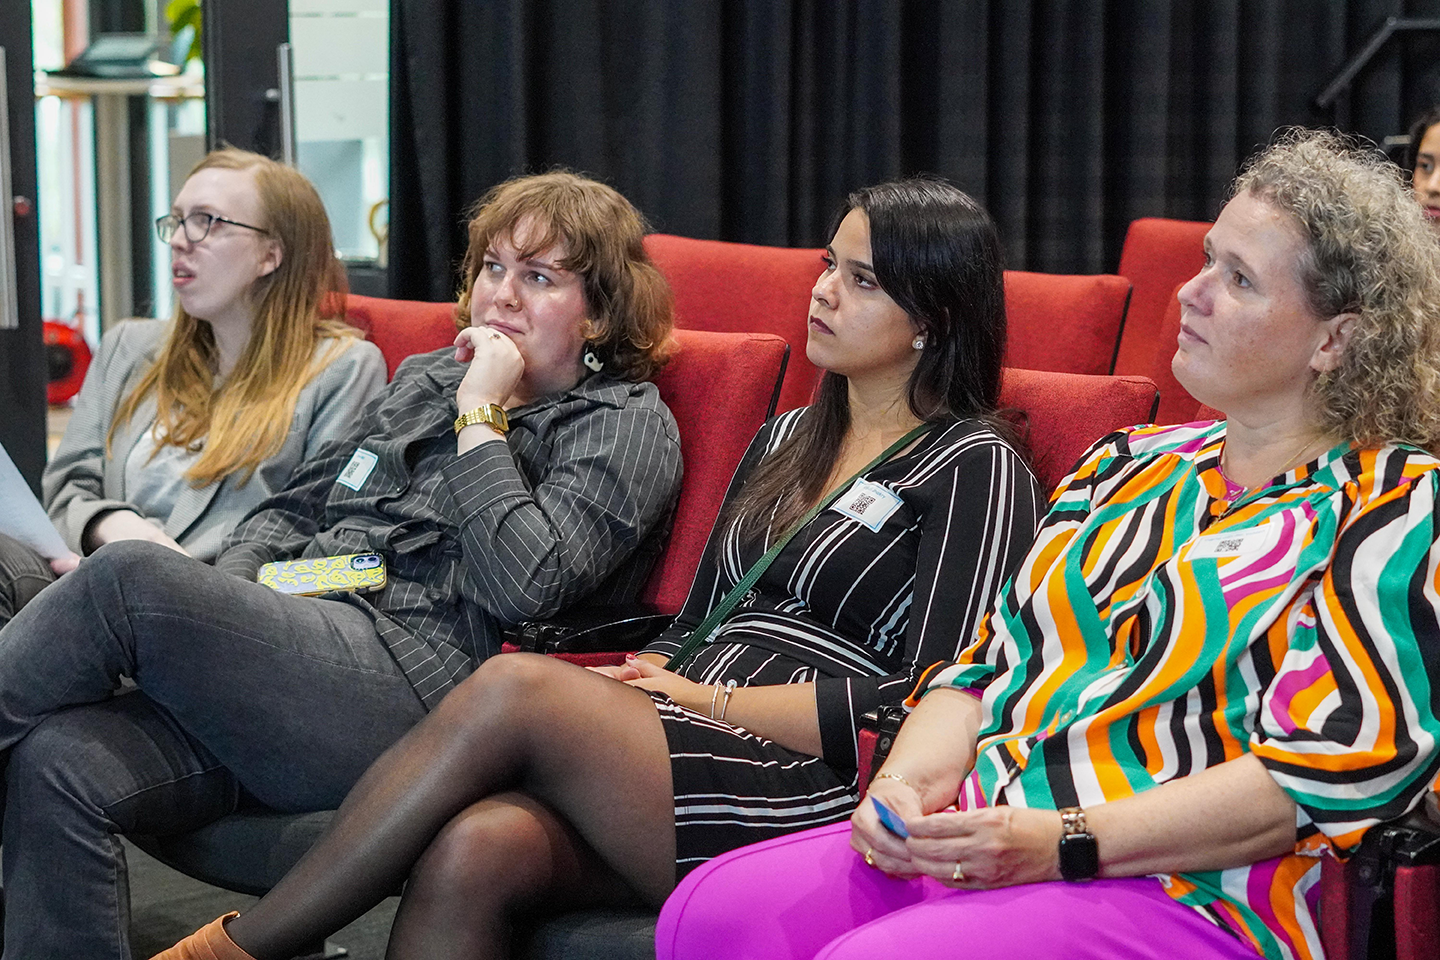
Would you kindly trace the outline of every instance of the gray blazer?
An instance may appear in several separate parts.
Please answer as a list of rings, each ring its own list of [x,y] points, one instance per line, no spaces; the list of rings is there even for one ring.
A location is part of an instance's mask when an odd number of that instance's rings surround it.
[[[44,501],[52,521],[72,551],[82,553],[80,541],[87,524],[100,513],[120,508],[140,511],[127,501],[124,472],[128,455],[155,423],[156,406],[153,396],[138,408],[135,416],[116,431],[110,456],[105,455],[106,438],[117,406],[141,378],[163,344],[169,321],[136,320],[120,323],[106,333],[97,356],[87,373],[66,432],[42,479]],[[184,487],[163,530],[197,558],[209,563],[216,557],[221,540],[253,507],[287,485],[294,470],[323,444],[351,427],[361,408],[385,387],[387,369],[379,349],[367,341],[356,341],[304,387],[298,398],[290,432],[280,452],[263,463],[242,487],[234,476],[201,488]]]

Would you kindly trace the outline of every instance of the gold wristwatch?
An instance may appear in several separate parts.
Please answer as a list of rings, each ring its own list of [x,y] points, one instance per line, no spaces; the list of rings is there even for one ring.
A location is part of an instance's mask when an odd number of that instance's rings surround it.
[[[454,422],[454,430],[456,435],[467,426],[483,424],[489,425],[502,434],[508,431],[509,424],[507,414],[503,408],[495,404],[487,404],[477,408],[461,414]]]

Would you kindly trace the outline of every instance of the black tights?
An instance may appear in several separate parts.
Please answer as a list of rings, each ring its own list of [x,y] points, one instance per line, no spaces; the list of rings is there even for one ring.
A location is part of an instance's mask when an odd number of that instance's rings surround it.
[[[540,900],[558,909],[638,900],[657,907],[674,886],[675,835],[669,753],[657,712],[648,694],[603,676],[543,656],[512,654],[491,658],[431,714],[378,759],[351,791],[325,836],[268,895],[227,926],[232,940],[260,960],[281,960],[353,920],[408,880],[387,957],[451,954],[478,958],[505,956],[511,916]]]

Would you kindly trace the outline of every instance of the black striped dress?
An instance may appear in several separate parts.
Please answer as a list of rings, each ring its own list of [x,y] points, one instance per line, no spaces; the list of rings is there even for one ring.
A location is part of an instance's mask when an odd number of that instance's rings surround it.
[[[676,802],[677,878],[714,856],[745,844],[845,819],[857,804],[857,718],[881,703],[900,703],[926,665],[953,658],[968,642],[1000,586],[1027,553],[1045,504],[1040,488],[1018,453],[981,421],[967,420],[939,424],[910,451],[871,470],[865,477],[899,496],[900,504],[876,531],[832,508],[823,512],[793,538],[753,589],[682,672],[691,680],[709,684],[735,679],[740,686],[815,682],[823,758],[794,752],[734,726],[679,706],[663,694],[653,692],[670,747]],[[732,529],[716,530],[677,623],[645,650],[668,656],[763,553],[763,544],[739,542]],[[803,408],[770,421],[757,433],[726,496],[733,497],[757,461],[781,442],[804,414]]]

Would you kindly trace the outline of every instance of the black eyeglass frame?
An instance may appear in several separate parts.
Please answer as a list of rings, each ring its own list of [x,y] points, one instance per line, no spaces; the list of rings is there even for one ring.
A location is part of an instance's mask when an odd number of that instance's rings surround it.
[[[162,243],[169,243],[176,231],[182,229],[188,241],[195,245],[207,239],[216,221],[255,231],[262,234],[269,234],[268,230],[215,214],[197,211],[182,218],[173,213],[157,218],[155,225],[157,235]],[[199,237],[193,235],[189,222],[198,218],[204,218],[207,223]]]

